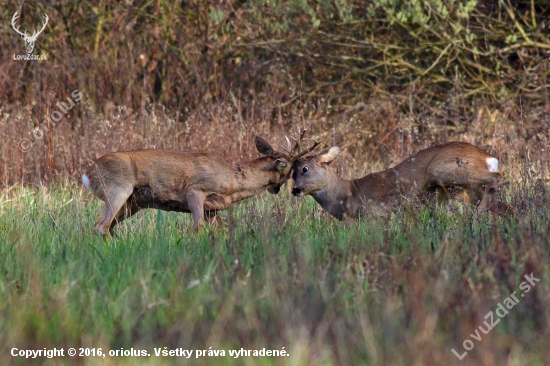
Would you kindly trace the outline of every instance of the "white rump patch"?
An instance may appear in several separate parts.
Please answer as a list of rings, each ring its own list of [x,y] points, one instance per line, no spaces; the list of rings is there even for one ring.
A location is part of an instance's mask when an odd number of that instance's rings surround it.
[[[488,158],[486,160],[488,166],[488,170],[491,172],[497,172],[498,170],[498,161],[496,158],[492,157]]]
[[[92,191],[91,184],[90,186],[90,181],[87,175],[85,174],[83,174],[82,177],[82,181],[84,185],[85,185],[88,190]]]

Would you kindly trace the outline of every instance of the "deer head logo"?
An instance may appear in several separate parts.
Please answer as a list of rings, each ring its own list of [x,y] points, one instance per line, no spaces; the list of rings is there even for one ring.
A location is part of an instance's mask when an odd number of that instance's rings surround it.
[[[44,15],[44,22],[42,27],[39,31],[35,30],[31,36],[27,35],[27,30],[24,32],[19,31],[19,27],[16,26],[16,21],[19,16],[18,11],[16,11],[12,18],[12,26],[15,31],[22,37],[25,42],[26,46],[26,50],[28,54],[32,53],[37,38],[42,32],[45,28],[48,22],[49,18],[47,14]]]

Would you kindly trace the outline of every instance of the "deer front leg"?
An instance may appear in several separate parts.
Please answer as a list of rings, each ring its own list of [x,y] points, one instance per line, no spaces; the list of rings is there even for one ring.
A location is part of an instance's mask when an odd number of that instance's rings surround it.
[[[194,222],[194,228],[196,232],[203,224],[205,212],[204,211],[204,204],[206,196],[202,191],[191,189],[187,192],[186,196],[189,208],[193,216]]]
[[[440,189],[444,194],[447,201],[450,201],[451,197],[451,196],[448,191],[444,183],[440,178],[439,180],[438,178],[437,183]]]

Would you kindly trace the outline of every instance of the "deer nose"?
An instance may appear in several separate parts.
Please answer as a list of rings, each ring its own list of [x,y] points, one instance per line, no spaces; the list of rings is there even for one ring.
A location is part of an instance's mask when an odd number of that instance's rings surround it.
[[[301,194],[301,189],[299,188],[293,188],[292,191],[292,195],[296,196],[300,196]]]

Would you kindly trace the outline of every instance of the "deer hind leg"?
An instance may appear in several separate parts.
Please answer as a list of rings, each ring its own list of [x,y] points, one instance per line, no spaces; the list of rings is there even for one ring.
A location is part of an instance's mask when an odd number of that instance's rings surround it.
[[[104,237],[110,234],[111,224],[131,195],[134,187],[129,184],[122,186],[106,187],[102,195],[103,196],[104,204],[103,210],[95,225],[95,229],[96,233]]]
[[[502,183],[497,182],[486,185],[484,190],[480,189],[481,194],[478,195],[479,199],[479,204],[477,209],[478,213],[487,210],[495,214],[505,217],[515,212],[514,208],[506,203],[498,200],[496,194]]]
[[[140,210],[140,208],[134,200],[131,197],[126,201],[118,212],[115,218],[111,223],[109,229],[110,234],[113,235],[113,228],[118,224],[124,220],[132,216]]]
[[[477,209],[478,213],[484,211],[488,210],[493,213],[502,216],[506,216],[515,211],[514,208],[507,204],[498,200],[496,194],[502,185],[506,184],[504,172],[484,172],[484,173],[471,177],[472,186],[477,186],[475,193],[472,197],[476,197],[479,204]],[[484,189],[480,186],[485,186]]]
[[[498,213],[498,203],[495,194],[498,187],[498,182],[493,183],[487,184],[486,183],[485,188],[482,192],[477,209],[478,213],[488,210],[494,213]]]
[[[218,212],[219,211],[214,211],[206,210],[208,211],[204,211],[204,218],[210,225],[215,226],[221,226],[223,225],[223,221],[221,217]]]

